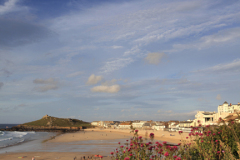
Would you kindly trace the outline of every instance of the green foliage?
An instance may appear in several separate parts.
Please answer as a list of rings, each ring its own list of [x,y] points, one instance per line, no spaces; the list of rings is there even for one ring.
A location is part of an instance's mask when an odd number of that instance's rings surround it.
[[[50,117],[42,118],[42,119],[27,123],[26,123],[22,125],[35,126],[42,126],[47,127],[51,125],[51,126],[66,127],[91,127],[91,124],[90,123],[75,119],[69,119],[53,117],[48,116]]]
[[[206,126],[201,134],[197,127],[192,129],[190,134],[189,132],[189,137],[186,137],[186,139],[182,140],[183,143],[177,147],[167,145],[167,142],[159,143],[160,142],[153,143],[154,134],[150,132],[150,143],[146,137],[145,142],[142,137],[138,135],[138,130],[131,130],[134,134],[133,138],[127,144],[126,142],[124,147],[120,145],[114,152],[111,152],[113,160],[133,160],[137,159],[146,160],[160,160],[164,159],[166,160],[170,159],[175,160],[203,160],[207,159],[222,160],[228,160],[239,159],[240,153],[240,145],[239,141],[240,135],[240,124],[236,121],[232,121],[227,124],[222,120],[222,125],[216,126]],[[179,130],[179,134],[183,133]]]

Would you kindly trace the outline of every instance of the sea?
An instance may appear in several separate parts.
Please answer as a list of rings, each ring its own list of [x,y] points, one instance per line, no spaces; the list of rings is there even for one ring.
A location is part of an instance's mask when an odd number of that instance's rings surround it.
[[[42,132],[36,132],[32,131],[28,132],[10,131],[0,131],[0,153],[4,153],[8,151],[12,151],[14,152],[18,150],[19,148],[23,148],[24,144],[27,144],[28,147],[30,143],[34,141],[39,141],[40,143],[45,139],[49,138],[52,136],[56,135],[56,133]],[[0,129],[5,128],[11,128],[18,125],[19,124],[0,124]],[[36,142],[35,144],[37,144]]]

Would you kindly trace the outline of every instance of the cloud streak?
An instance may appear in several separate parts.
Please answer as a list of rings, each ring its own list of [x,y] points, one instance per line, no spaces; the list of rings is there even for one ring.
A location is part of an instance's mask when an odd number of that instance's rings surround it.
[[[37,79],[33,80],[33,83],[37,84],[41,84],[41,86],[35,88],[36,91],[41,92],[46,92],[50,90],[57,90],[59,88],[58,83],[59,83],[58,81],[53,79],[54,78],[50,78],[45,80],[43,79]]]
[[[209,73],[217,73],[222,72],[220,73],[224,72],[233,73],[240,72],[240,59],[237,59],[233,61],[234,62],[220,64],[216,65],[215,66],[200,70],[194,71],[196,73],[206,72]]]
[[[2,15],[12,12],[27,10],[28,8],[25,6],[17,6],[17,2],[20,0],[8,0],[2,5],[0,5],[0,15]]]
[[[107,86],[101,85],[102,86],[97,86],[92,88],[91,91],[94,92],[99,92],[112,93],[116,93],[120,91],[120,86],[118,85]]]

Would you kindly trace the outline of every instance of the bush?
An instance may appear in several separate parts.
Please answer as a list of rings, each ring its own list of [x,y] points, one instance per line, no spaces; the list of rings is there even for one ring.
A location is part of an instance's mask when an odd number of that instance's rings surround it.
[[[234,121],[230,121],[227,125],[221,118],[220,121],[223,125],[217,126],[206,126],[201,134],[197,127],[193,127],[187,138],[181,141],[184,142],[175,146],[171,146],[166,143],[168,142],[158,142],[153,143],[154,135],[153,133],[150,133],[149,138],[146,137],[144,141],[141,136],[138,135],[138,130],[132,130],[134,135],[131,139],[126,141],[124,145],[119,144],[119,148],[111,152],[112,158],[114,160],[159,160],[163,159],[170,160],[182,160],[180,159],[189,160],[200,160],[211,159],[218,160],[223,159],[227,160],[232,159],[239,159],[240,151],[240,145],[239,141],[240,133],[240,124]],[[183,131],[178,131],[180,135]],[[201,124],[198,125],[201,126]]]

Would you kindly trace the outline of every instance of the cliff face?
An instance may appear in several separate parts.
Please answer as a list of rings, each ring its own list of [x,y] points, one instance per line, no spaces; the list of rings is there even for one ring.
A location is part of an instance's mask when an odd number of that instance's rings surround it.
[[[35,121],[19,125],[9,129],[2,129],[0,130],[9,131],[32,131],[51,132],[70,132],[79,131],[86,128],[90,128],[92,127],[90,123],[75,119],[65,118],[61,118],[53,117],[46,115],[41,119],[36,121]]]

